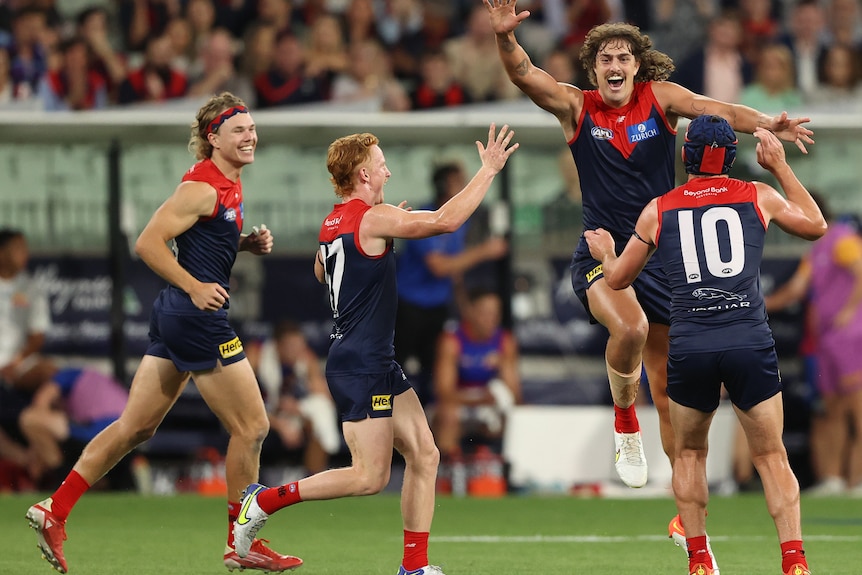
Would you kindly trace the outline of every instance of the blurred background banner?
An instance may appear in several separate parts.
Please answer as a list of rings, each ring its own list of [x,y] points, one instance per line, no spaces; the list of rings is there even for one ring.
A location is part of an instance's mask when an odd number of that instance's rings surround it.
[[[108,261],[104,256],[69,255],[32,257],[32,275],[37,287],[48,295],[53,325],[46,335],[45,353],[63,355],[79,355],[93,357],[104,357],[110,354],[112,287],[113,283],[109,271]],[[128,284],[124,287],[123,308],[126,315],[125,330],[128,353],[135,355],[143,355],[148,343],[149,315],[151,304],[164,282],[140,261],[130,262],[128,270]]]
[[[501,290],[528,369],[533,358],[538,368],[526,372],[525,393],[530,394],[529,378],[563,380],[591,379],[592,369],[572,366],[572,358],[600,361],[604,348],[604,329],[591,323],[571,290],[569,261],[581,232],[578,211],[562,200],[567,188],[566,147],[551,116],[520,100],[417,114],[353,113],[315,107],[255,113],[261,139],[254,162],[243,175],[246,226],[266,224],[275,236],[274,254],[262,259],[240,254],[234,268],[230,317],[244,337],[264,337],[273,322],[286,317],[299,321],[316,351],[325,353],[331,323],[326,293],[310,273],[321,219],[336,201],[325,168],[326,147],[336,137],[359,131],[373,131],[385,146],[392,175],[386,189],[387,202],[422,206],[430,195],[430,174],[437,163],[457,158],[469,171],[479,168],[473,141],[485,136],[489,122],[511,124],[522,147],[486,200],[489,209],[508,218],[511,247],[503,280],[493,265],[479,270]],[[149,308],[163,281],[136,259],[130,247],[153,212],[167,198],[194,160],[186,149],[187,125],[199,101],[181,100],[153,109],[52,114],[0,111],[0,178],[4,183],[0,225],[25,229],[34,258],[32,270],[50,295],[55,328],[49,336],[47,353],[137,359],[145,349]],[[805,157],[792,146],[785,147],[802,182],[822,190],[839,213],[856,214],[862,211],[862,196],[855,192],[862,177],[862,163],[850,159],[862,156],[862,117],[821,115],[812,119],[818,142]],[[766,293],[790,276],[809,244],[772,229],[768,232],[762,279]],[[800,335],[799,307],[771,317],[780,355],[793,363]],[[753,137],[741,134],[738,160],[730,175],[771,181],[768,173],[755,171]],[[122,306],[110,311],[113,281],[119,281]],[[110,347],[111,329],[122,334],[128,348]],[[685,127],[682,121],[678,130],[680,142]]]

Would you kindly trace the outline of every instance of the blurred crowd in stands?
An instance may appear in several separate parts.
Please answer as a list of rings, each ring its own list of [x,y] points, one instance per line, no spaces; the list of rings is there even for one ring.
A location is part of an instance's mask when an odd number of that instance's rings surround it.
[[[207,96],[228,89],[257,109],[330,101],[362,111],[409,111],[517,99],[523,96],[508,80],[496,54],[496,44],[482,0],[74,0],[3,0],[0,4],[0,109],[82,110]],[[559,80],[590,88],[577,59],[580,44],[590,27],[608,21],[628,21],[648,32],[656,48],[672,56],[677,68],[672,80],[717,99],[748,104],[769,113],[799,107],[821,110],[861,111],[862,1],[851,0],[519,0],[517,9],[533,13],[519,30],[519,39],[537,63]]]

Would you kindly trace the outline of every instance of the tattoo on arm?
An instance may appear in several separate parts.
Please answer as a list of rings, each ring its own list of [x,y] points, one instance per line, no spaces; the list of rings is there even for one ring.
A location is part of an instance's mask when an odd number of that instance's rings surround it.
[[[521,62],[517,64],[515,68],[515,72],[520,76],[526,76],[529,66],[529,60],[526,58],[521,61]]]
[[[500,46],[503,50],[504,51],[508,53],[513,53],[516,48],[516,44],[513,42],[509,40],[504,40],[506,41],[502,42]]]

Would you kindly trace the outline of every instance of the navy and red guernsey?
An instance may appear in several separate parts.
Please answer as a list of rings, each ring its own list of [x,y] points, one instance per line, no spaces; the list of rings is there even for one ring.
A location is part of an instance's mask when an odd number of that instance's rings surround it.
[[[371,256],[363,252],[358,239],[359,227],[363,216],[372,207],[360,199],[355,199],[345,203],[336,205],[321,226],[319,239],[334,322],[326,372],[334,374],[375,374],[391,372],[394,361],[394,335],[397,301],[395,256],[391,241],[383,254]]]
[[[635,84],[631,102],[622,108],[613,108],[604,103],[597,90],[584,91],[584,104],[574,137],[570,140],[569,145],[578,170],[582,190],[584,229],[604,228],[610,232],[618,242],[626,242],[631,235],[641,211],[652,199],[669,191],[675,186],[674,171],[676,131],[668,122],[653,93],[651,82],[640,82]]]
[[[658,226],[656,235],[657,255],[669,280],[673,293],[670,330],[671,351],[675,353],[696,353],[740,349],[766,349],[775,345],[768,323],[759,278],[759,272],[767,226],[757,203],[757,192],[754,184],[735,179],[718,177],[701,177],[676,188],[657,200]]]
[[[213,212],[210,216],[200,218],[193,226],[175,239],[175,247],[178,263],[194,277],[203,283],[219,283],[225,290],[229,289],[229,278],[239,247],[240,236],[243,224],[243,202],[242,185],[239,178],[235,182],[228,179],[210,159],[205,159],[192,166],[182,178],[183,182],[203,182],[209,184],[217,191],[218,197]]]

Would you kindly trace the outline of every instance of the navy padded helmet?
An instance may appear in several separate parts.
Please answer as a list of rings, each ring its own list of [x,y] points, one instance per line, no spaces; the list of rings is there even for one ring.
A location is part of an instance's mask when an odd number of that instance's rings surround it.
[[[728,173],[736,158],[737,137],[730,125],[724,118],[714,115],[704,115],[696,118],[689,123],[685,136],[685,142],[682,149],[682,157],[686,172],[690,174],[702,174],[715,175]]]

